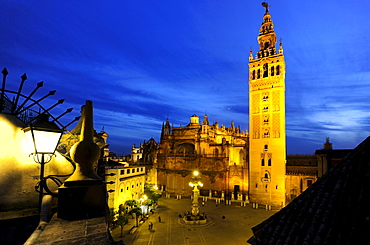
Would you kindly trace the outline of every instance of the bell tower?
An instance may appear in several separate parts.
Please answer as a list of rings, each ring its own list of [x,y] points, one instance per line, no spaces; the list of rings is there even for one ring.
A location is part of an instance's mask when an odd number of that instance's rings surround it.
[[[250,202],[265,205],[277,207],[281,207],[285,206],[285,184],[286,160],[285,91],[285,64],[281,40],[279,50],[276,46],[276,34],[274,30],[274,26],[268,9],[269,5],[263,1],[262,5],[266,10],[257,40],[259,44],[259,50],[254,58],[251,49],[249,59],[249,102],[250,150],[249,158],[250,168],[250,187],[249,194]]]

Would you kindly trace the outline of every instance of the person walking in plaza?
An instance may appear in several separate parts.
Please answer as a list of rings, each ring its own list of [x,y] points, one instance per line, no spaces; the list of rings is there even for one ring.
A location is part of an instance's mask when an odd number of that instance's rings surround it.
[[[151,222],[149,222],[149,230],[152,230],[153,228],[153,223]]]

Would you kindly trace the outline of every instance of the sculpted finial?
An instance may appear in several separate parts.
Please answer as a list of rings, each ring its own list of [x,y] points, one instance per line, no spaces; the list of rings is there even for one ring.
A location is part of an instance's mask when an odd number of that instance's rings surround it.
[[[266,14],[268,12],[268,8],[270,5],[269,6],[267,2],[262,2],[262,6],[266,8]]]
[[[99,183],[103,180],[95,173],[94,166],[97,162],[100,156],[100,149],[98,145],[93,142],[93,135],[94,131],[93,124],[93,110],[92,101],[87,100],[85,105],[82,108],[82,114],[81,118],[82,122],[80,141],[73,145],[70,150],[70,154],[72,159],[76,164],[76,168],[73,174],[64,182],[67,187],[76,183],[78,184],[91,182],[92,183],[99,182]]]

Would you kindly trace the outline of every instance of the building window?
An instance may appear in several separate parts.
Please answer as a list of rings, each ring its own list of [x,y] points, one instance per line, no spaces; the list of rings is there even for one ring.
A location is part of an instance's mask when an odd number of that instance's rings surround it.
[[[272,76],[276,75],[274,73],[274,66],[272,66],[271,69],[271,76]]]
[[[252,75],[252,80],[255,80],[256,76],[256,74],[255,70],[253,70]]]
[[[255,187],[258,188],[258,183],[256,183]]]
[[[257,79],[260,79],[260,75],[261,77],[260,72],[261,74],[260,70],[261,69],[258,69],[257,74]]]
[[[132,190],[134,187],[134,185],[132,185]]]
[[[123,189],[120,189],[120,192],[123,192]]]
[[[271,159],[268,159],[268,166],[271,166],[272,164]]]
[[[265,63],[263,66],[263,77],[268,77],[268,63]]]
[[[137,182],[136,186],[140,185],[138,184]]]
[[[143,168],[141,168],[141,171],[143,171]]]
[[[120,173],[122,175],[126,174],[125,173],[125,170],[121,170]]]
[[[132,173],[135,173],[135,169],[132,169]]]
[[[130,174],[130,169],[127,169],[127,174]]]
[[[277,65],[276,68],[276,75],[280,75],[280,65]]]
[[[268,145],[264,145],[264,150],[267,151],[268,149]]]
[[[141,169],[137,168],[137,172],[141,171],[139,170]]]
[[[309,179],[308,181],[307,179],[307,187],[311,186],[313,184],[313,180]]]
[[[126,190],[129,190],[129,187],[127,185]]]
[[[265,166],[265,162],[263,158],[261,161],[261,166]]]

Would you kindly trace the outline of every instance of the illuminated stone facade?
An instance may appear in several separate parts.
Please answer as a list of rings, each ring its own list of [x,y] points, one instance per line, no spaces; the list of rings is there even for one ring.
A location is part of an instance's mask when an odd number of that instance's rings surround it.
[[[140,143],[140,147],[136,147],[135,144],[132,147],[131,153],[131,157],[127,160],[130,164],[141,165],[145,165],[146,169],[146,184],[153,186],[157,184],[157,172],[156,168],[158,143],[152,138],[146,142]]]
[[[108,205],[110,209],[117,211],[120,205],[124,205],[127,200],[138,200],[144,193],[144,185],[146,176],[145,173],[145,166],[130,166],[118,164],[113,166],[106,167],[106,177],[107,189],[109,193],[108,198]]]
[[[181,195],[190,195],[192,190],[189,185],[191,173],[194,169],[200,170],[202,174],[202,181],[204,185],[201,189],[201,194],[209,196],[209,192],[213,196],[221,197],[227,195],[236,199],[238,194],[246,196],[248,189],[248,134],[241,131],[240,127],[235,127],[233,121],[230,127],[220,126],[217,122],[210,126],[207,115],[204,116],[204,121],[200,124],[198,115],[194,115],[190,117],[190,122],[187,126],[171,127],[169,120],[163,125],[161,139],[157,157],[157,161],[158,183],[162,189],[170,193]]]
[[[263,17],[263,22],[261,26],[258,38],[259,50],[254,58],[251,49],[249,60],[249,70],[250,128],[250,144],[249,151],[250,173],[250,201],[274,206],[285,206],[285,183],[286,161],[286,141],[285,118],[285,64],[282,45],[277,50],[276,43],[276,35],[270,13],[266,6],[266,12]]]
[[[136,147],[134,143],[131,150],[131,161],[135,163],[140,161],[141,158],[142,160],[142,154],[143,150],[142,148],[142,144],[140,144],[140,147]]]
[[[286,202],[289,203],[304,191],[316,181],[318,177],[318,158],[314,155],[287,155],[286,178]]]

